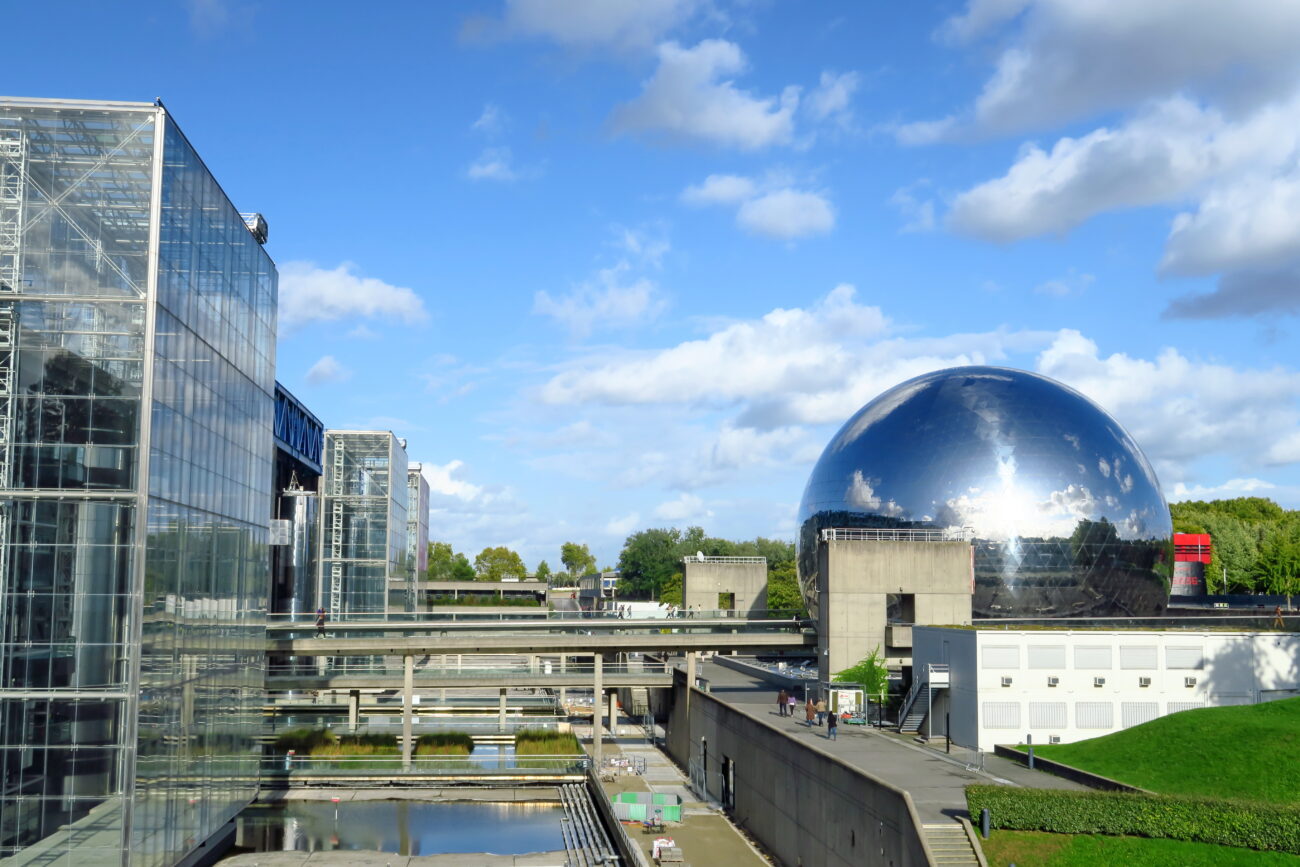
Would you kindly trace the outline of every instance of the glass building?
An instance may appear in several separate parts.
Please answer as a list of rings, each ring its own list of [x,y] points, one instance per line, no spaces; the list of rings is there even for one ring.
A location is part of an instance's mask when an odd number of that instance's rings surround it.
[[[799,578],[805,599],[816,616],[817,545],[824,529],[952,529],[954,538],[973,539],[974,618],[1147,616],[1162,612],[1169,596],[1172,561],[1171,516],[1152,468],[1134,440],[1109,414],[1079,393],[1049,378],[1019,370],[989,367],[963,367],[924,374],[888,390],[855,413],[829,443],[809,478],[800,509]]]
[[[389,578],[409,580],[407,458],[404,443],[387,431],[325,431],[321,504],[320,600],[332,620],[381,617],[387,613]]]
[[[248,802],[256,792],[268,572],[273,374],[277,291],[275,266],[162,105],[0,98],[0,488],[0,858],[13,865],[171,865],[183,859]]]
[[[422,464],[416,463],[408,466],[407,562],[409,566],[410,576],[404,583],[401,594],[401,610],[410,612],[416,610],[418,601],[415,582],[424,578],[428,568],[430,486],[422,471]],[[390,608],[394,608],[394,595],[390,593]]]

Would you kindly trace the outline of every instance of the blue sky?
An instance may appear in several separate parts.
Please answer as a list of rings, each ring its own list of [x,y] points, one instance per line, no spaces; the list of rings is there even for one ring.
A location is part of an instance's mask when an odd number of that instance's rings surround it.
[[[603,563],[614,561],[626,533],[647,527],[695,524],[726,537],[793,536],[795,511],[809,468],[840,422],[883,389],[926,370],[963,363],[996,363],[1040,371],[1082,390],[1119,417],[1152,459],[1169,499],[1260,494],[1300,508],[1300,114],[1300,7],[1289,0],[976,0],[928,4],[695,0],[498,0],[479,4],[141,0],[126,6],[53,0],[6,11],[14,41],[0,90],[13,95],[139,100],[161,96],[239,208],[266,213],[282,281],[278,376],[332,427],[385,427],[406,438],[435,490],[430,534],[470,553],[500,543],[555,565],[561,541],[587,541]]]

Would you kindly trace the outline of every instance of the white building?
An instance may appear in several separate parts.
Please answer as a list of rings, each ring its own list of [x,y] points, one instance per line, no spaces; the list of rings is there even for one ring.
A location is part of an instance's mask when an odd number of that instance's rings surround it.
[[[1021,630],[915,626],[913,633],[914,681],[937,684],[929,693],[919,688],[916,706],[932,708],[920,731],[941,737],[948,722],[954,743],[990,750],[998,743],[1024,743],[1031,734],[1035,743],[1072,742],[1107,734],[1171,713],[1201,707],[1249,704],[1300,695],[1300,636],[1292,633],[1170,630],[1146,631],[1054,629]],[[948,686],[939,686],[946,667]]]

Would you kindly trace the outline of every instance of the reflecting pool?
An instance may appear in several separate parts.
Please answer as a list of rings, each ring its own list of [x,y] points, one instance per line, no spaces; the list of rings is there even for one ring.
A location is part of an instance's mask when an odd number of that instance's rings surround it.
[[[404,800],[342,802],[294,801],[281,805],[248,807],[237,819],[237,851],[278,851],[375,850],[403,855],[427,855],[449,853],[485,853],[511,855],[564,850],[560,821],[565,813],[558,803],[435,802]]]

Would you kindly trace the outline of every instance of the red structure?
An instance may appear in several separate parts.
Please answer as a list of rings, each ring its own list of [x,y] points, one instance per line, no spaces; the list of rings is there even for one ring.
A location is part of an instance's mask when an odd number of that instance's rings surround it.
[[[1205,534],[1175,533],[1173,537],[1174,547],[1174,571],[1171,596],[1199,596],[1206,594],[1205,574],[1212,557],[1211,535]]]

